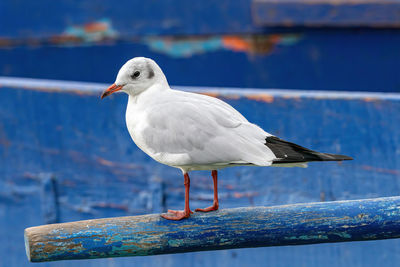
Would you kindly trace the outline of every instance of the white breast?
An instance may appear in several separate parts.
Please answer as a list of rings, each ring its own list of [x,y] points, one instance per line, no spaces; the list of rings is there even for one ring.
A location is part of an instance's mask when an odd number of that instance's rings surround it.
[[[126,122],[127,128],[131,137],[134,142],[141,150],[147,154],[152,158],[160,163],[179,168],[178,164],[179,165],[184,164],[190,162],[190,156],[186,153],[167,153],[164,151],[159,151],[154,145],[153,139],[154,135],[148,133],[152,130],[148,120],[149,113],[152,109],[147,106],[137,102],[135,98],[129,97],[126,113]]]
[[[146,118],[145,120],[146,115],[145,110],[141,110],[138,106],[134,104],[135,100],[131,97],[129,97],[128,103],[125,116],[126,120],[126,125],[130,135],[132,139],[138,147],[146,153],[150,155],[152,152],[150,147],[146,145],[146,140],[143,134],[146,127]]]

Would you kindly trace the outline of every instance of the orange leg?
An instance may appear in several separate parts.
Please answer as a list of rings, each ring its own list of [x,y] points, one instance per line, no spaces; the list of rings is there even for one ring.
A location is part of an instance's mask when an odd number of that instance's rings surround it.
[[[183,211],[168,210],[168,213],[166,214],[162,214],[161,217],[162,217],[169,220],[180,220],[186,218],[188,218],[192,212],[189,207],[189,198],[190,180],[188,173],[184,174],[185,196],[185,207]]]
[[[209,207],[202,209],[197,209],[194,211],[199,212],[207,212],[211,211],[218,210],[219,206],[218,196],[217,179],[217,170],[213,170],[212,173],[213,180],[214,186],[214,198],[213,205]]]

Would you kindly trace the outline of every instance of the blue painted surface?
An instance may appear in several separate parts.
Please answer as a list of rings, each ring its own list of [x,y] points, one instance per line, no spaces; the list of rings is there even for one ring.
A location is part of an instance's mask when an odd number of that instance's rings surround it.
[[[299,204],[268,207],[264,207],[225,209],[205,214],[195,212],[190,218],[180,221],[172,221],[161,218],[159,214],[139,216],[130,216],[45,225],[25,229],[26,252],[29,260],[33,262],[114,257],[142,256],[238,248],[294,245],[375,240],[393,238],[400,238],[400,197],[383,198]]]
[[[126,96],[117,95],[103,101],[98,100],[102,88],[97,92],[56,92],[44,87],[31,90],[20,88],[9,88],[1,86],[0,94],[0,235],[9,241],[0,248],[3,258],[0,266],[23,266],[28,264],[25,257],[23,241],[23,228],[44,224],[51,218],[58,218],[59,222],[160,212],[167,208],[180,209],[183,205],[183,179],[179,171],[154,162],[132,143],[125,127],[124,116]],[[348,154],[356,159],[352,162],[311,164],[307,169],[261,168],[246,167],[226,169],[220,173],[220,207],[224,208],[378,197],[398,195],[400,190],[399,154],[400,134],[399,121],[400,101],[395,98],[373,98],[364,96],[351,99],[315,96],[300,97],[275,94],[272,98],[268,92],[248,94],[243,90],[241,95],[219,91],[219,97],[229,102],[249,119],[266,130],[283,138],[323,152]],[[221,266],[240,266],[250,261],[256,266],[263,266],[267,263],[279,266],[374,266],[379,265],[396,266],[400,259],[399,240],[345,244],[316,245],[300,247],[267,248],[195,253],[141,258],[83,261],[78,262],[83,266],[106,266],[113,264],[120,266],[145,265],[171,266],[184,263],[188,266],[216,265]],[[208,206],[212,201],[212,180],[208,172],[194,172],[191,176],[191,208]],[[60,262],[55,265],[47,262],[38,266],[70,266],[71,262]],[[56,194],[45,178],[53,175],[55,182]]]
[[[385,0],[377,1],[338,1],[326,0],[312,1],[270,0],[254,0],[252,8],[255,24],[259,26],[285,26],[344,27],[400,27],[400,18],[398,14],[400,11],[400,1],[390,1]]]
[[[134,56],[145,56],[155,59],[163,69],[171,84],[190,86],[207,86],[299,89],[314,90],[344,90],[367,91],[400,92],[400,76],[397,72],[400,68],[400,50],[397,45],[400,41],[400,31],[395,31],[351,30],[353,31],[334,30],[330,31],[292,32],[279,35],[247,36],[252,47],[259,47],[241,51],[237,51],[221,46],[206,46],[213,40],[221,41],[221,36],[208,37],[193,42],[193,36],[179,41],[172,38],[140,39],[136,41],[110,43],[102,42],[94,44],[78,43],[72,46],[64,45],[50,45],[6,47],[0,49],[0,75],[9,76],[113,83],[121,65]]]
[[[120,0],[116,6],[111,0],[105,0],[100,3],[86,0],[77,2],[67,0],[55,1],[24,2],[5,0],[0,3],[0,76],[41,78],[112,83],[119,67],[130,58],[137,56],[146,56],[156,59],[164,69],[171,83],[186,86],[217,86],[322,90],[344,90],[400,92],[400,51],[398,47],[400,36],[397,13],[400,1],[359,1],[358,4],[333,1],[296,1],[292,3],[266,0],[204,1],[193,3],[181,0],[149,1],[145,4],[136,0]],[[264,19],[268,19],[281,27],[265,27]],[[371,28],[356,28],[355,20]],[[307,6],[307,13],[296,5]],[[314,28],[326,25],[331,28]]]
[[[56,1],[44,0],[37,2],[26,1],[22,3],[18,1],[5,0],[0,3],[0,37],[31,39],[48,37],[65,33],[72,27],[104,19],[110,20],[120,36],[125,37],[149,35],[198,35],[227,33],[231,34],[265,32],[271,30],[260,27],[260,19],[263,18],[270,21],[279,26],[303,25],[308,26],[314,21],[331,22],[335,26],[359,26],[351,22],[358,21],[363,26],[382,26],[382,21],[384,26],[400,26],[397,12],[400,0],[386,1],[358,1],[359,4],[333,1],[293,1],[288,4],[281,1],[265,1],[241,0],[233,1],[225,0],[217,1],[207,0],[194,3],[181,0],[149,1],[145,4],[137,0],[120,0],[117,5],[111,0],[105,0],[98,2],[84,0],[77,2],[65,0]],[[309,12],[305,12],[301,7],[307,5]],[[265,11],[265,7],[271,8],[271,12]],[[324,24],[330,26],[329,22]]]
[[[120,0],[117,5],[111,0],[96,2],[86,0],[77,2],[65,0],[55,2],[50,0],[43,0],[39,2],[21,2],[7,0],[0,2],[0,36],[18,38],[46,37],[63,33],[68,27],[83,24],[103,18],[109,18],[121,36],[131,36],[167,34],[199,34],[253,32],[262,29],[253,26],[250,8],[251,0],[240,0],[232,2],[228,0],[218,1],[204,1],[195,3],[179,0],[168,0],[160,2],[154,1],[149,1],[144,4],[140,1]]]

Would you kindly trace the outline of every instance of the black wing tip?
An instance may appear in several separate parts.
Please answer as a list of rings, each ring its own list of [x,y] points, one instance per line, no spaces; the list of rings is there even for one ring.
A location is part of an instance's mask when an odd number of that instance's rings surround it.
[[[265,140],[266,141],[265,145],[269,147],[278,159],[277,158],[276,162],[283,163],[308,162],[315,161],[336,161],[353,160],[353,158],[349,156],[336,154],[324,153],[317,152],[293,143],[286,141],[274,136],[267,136]]]
[[[338,161],[353,160],[353,158],[349,156],[343,155],[334,154],[326,153],[315,152],[315,154],[319,159],[319,161]]]
[[[353,157],[348,156],[344,155],[328,154],[332,156],[333,156],[335,160],[341,161],[346,160],[354,160]]]

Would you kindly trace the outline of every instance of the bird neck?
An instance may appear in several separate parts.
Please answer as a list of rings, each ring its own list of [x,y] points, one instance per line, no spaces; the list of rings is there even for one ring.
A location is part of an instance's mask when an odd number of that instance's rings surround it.
[[[129,96],[128,105],[141,104],[146,104],[157,98],[160,94],[166,91],[171,90],[166,80],[164,80],[165,82],[158,83],[154,84],[145,90],[138,94],[129,94]]]

